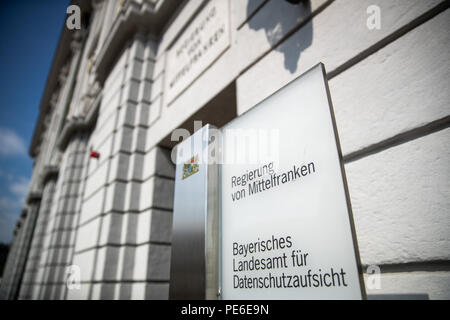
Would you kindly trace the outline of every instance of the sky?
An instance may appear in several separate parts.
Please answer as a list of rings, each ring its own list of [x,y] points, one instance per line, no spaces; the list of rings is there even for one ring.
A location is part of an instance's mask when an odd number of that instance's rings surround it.
[[[33,159],[29,158],[28,151],[38,114],[40,102],[57,44],[65,19],[69,0],[0,0],[0,152],[0,242],[9,243],[12,239],[13,230],[23,206],[32,172]]]

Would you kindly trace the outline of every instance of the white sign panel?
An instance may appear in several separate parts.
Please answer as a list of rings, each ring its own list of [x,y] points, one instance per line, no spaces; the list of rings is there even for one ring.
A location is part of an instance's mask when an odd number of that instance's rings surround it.
[[[323,65],[320,64],[223,128],[224,163],[221,168],[222,272],[222,299],[362,299],[362,285],[358,267],[357,252],[350,207],[329,98]],[[242,148],[243,141],[250,141],[252,134],[260,149],[252,150],[253,142]],[[235,161],[245,151],[252,157],[251,161]],[[236,132],[243,134],[249,133],[245,139],[235,140]],[[241,141],[241,147],[235,147],[235,141]]]
[[[166,85],[166,93],[169,104],[171,102],[185,89],[206,69],[227,49],[230,44],[229,19],[229,7],[228,0],[215,0],[209,2],[192,22],[172,47],[168,54],[168,59]]]

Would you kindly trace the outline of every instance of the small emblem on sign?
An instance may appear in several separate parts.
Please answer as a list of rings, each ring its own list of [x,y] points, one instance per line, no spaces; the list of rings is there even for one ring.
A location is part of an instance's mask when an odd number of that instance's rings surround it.
[[[183,171],[182,180],[183,180],[192,175],[198,172],[199,170],[198,156],[193,156],[189,161],[185,163],[183,167]]]

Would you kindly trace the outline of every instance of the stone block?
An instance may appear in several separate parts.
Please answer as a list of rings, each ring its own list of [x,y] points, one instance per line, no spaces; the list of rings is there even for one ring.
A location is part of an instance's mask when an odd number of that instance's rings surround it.
[[[341,144],[344,155],[354,152],[412,129],[426,125],[431,122],[450,115],[449,103],[450,99],[450,90],[448,90],[447,79],[450,79],[450,69],[441,67],[450,64],[450,56],[446,53],[450,45],[450,12],[447,10],[438,15],[334,78],[330,82],[330,87]]]
[[[450,188],[450,150],[447,145],[450,140],[450,130],[449,128],[391,148],[346,165],[346,169],[362,263],[367,265],[374,264],[395,264],[436,260],[450,260],[450,220],[447,215],[450,210],[450,199],[447,192]]]
[[[333,71],[368,48],[374,45],[442,2],[438,0],[433,1],[405,0],[394,1],[384,0],[366,0],[362,1],[338,0],[333,2],[322,12],[302,27],[279,46],[264,57],[250,69],[237,79],[237,89],[238,115],[243,113],[298,76],[320,62],[324,63],[328,72]],[[382,14],[382,28],[378,30],[370,30],[366,24],[368,16],[366,10],[371,5],[376,5],[380,7]]]

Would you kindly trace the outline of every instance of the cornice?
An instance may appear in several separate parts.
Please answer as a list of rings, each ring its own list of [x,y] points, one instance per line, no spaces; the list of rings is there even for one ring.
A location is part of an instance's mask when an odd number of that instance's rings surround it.
[[[38,121],[36,123],[29,149],[29,154],[32,158],[36,157],[39,149],[38,147],[41,135],[46,130],[43,121],[47,113],[51,112],[51,105],[50,101],[54,93],[58,86],[60,79],[59,75],[61,70],[67,62],[76,47],[81,33],[77,30],[71,30],[67,29],[65,23],[64,23],[61,30],[58,42],[53,58],[51,67],[47,78],[45,87],[40,101]],[[91,0],[72,0],[71,4],[80,6],[82,12],[87,13],[91,11]]]
[[[102,86],[113,64],[128,42],[131,39],[138,33],[144,33],[154,38],[160,38],[161,33],[166,25],[177,9],[185,5],[186,1],[174,0],[125,0],[122,4],[109,33],[97,57],[95,68],[97,74],[97,78]]]
[[[157,40],[167,24],[175,13],[186,4],[186,0],[123,0],[119,10],[111,28],[95,60],[94,71],[101,88],[114,63],[124,48],[137,33],[144,33]],[[68,30],[64,24],[62,29],[57,48],[54,55],[52,64],[41,100],[39,116],[34,131],[28,154],[35,159],[39,151],[39,147],[45,128],[45,115],[51,112],[51,98],[58,86],[62,69],[74,50],[79,50],[81,46],[80,35],[83,40],[86,36],[86,29],[81,32]],[[82,119],[70,120],[65,127],[59,140],[59,146],[64,149],[72,131],[81,130],[90,124],[87,116]],[[79,5],[84,15],[90,12],[101,4],[102,0],[72,0],[71,4]]]
[[[42,172],[42,185],[44,186],[49,180],[57,178],[59,173],[59,167],[54,165],[47,165],[49,166],[45,166]]]
[[[42,197],[42,192],[30,192],[27,197],[26,203],[29,204],[40,201]]]
[[[90,107],[88,112],[85,117],[74,118],[67,121],[58,139],[56,144],[59,150],[63,152],[67,146],[68,143],[73,135],[79,132],[89,131],[95,124],[97,119],[98,111],[102,95],[100,91],[97,95]]]

